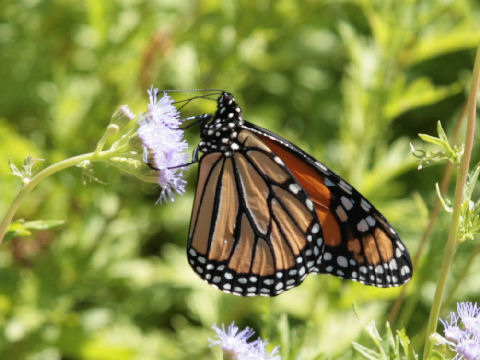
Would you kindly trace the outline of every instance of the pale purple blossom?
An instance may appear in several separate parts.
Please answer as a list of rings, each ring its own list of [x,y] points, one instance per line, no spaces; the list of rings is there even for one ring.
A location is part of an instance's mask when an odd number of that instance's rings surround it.
[[[444,327],[445,340],[440,343],[447,344],[451,349],[457,353],[454,359],[457,360],[480,360],[480,309],[478,305],[470,302],[457,303],[457,313],[453,312],[448,316],[446,320],[440,320]]]
[[[250,343],[249,344],[249,351],[245,355],[245,359],[248,360],[262,359],[269,360],[281,360],[281,356],[277,355],[280,348],[276,347],[269,353],[266,349],[267,342],[260,339],[260,338]]]
[[[138,135],[142,142],[144,147],[144,161],[148,163],[158,170],[158,183],[162,189],[158,202],[169,199],[173,202],[175,198],[174,191],[182,195],[185,191],[186,182],[183,178],[183,171],[181,166],[187,163],[188,155],[184,152],[188,147],[187,143],[183,138],[183,130],[178,127],[181,125],[180,115],[177,109],[173,104],[174,102],[165,92],[160,100],[157,99],[158,91],[152,87],[148,92],[150,101],[146,112],[138,130]]]
[[[455,349],[457,353],[455,360],[463,359],[470,360],[480,360],[480,338],[473,336],[474,337],[466,336],[465,338],[456,344]]]
[[[272,352],[269,353],[266,349],[267,342],[260,339],[255,340],[248,343],[248,339],[252,337],[255,331],[247,326],[243,331],[239,331],[239,328],[232,322],[226,331],[224,323],[221,328],[220,328],[215,325],[211,327],[216,331],[216,339],[209,339],[211,346],[220,345],[225,355],[232,360],[281,360],[281,356],[278,353],[278,347],[274,348]]]
[[[480,337],[480,307],[475,303],[467,302],[457,303],[457,312],[466,330],[467,331],[479,337]]]

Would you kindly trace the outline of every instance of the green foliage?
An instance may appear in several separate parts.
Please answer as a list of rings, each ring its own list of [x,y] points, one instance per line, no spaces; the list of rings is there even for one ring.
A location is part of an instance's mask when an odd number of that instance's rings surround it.
[[[474,201],[472,197],[478,183],[478,179],[480,172],[480,162],[469,172],[467,179],[462,201],[460,223],[458,231],[458,241],[473,240],[476,235],[480,235],[480,200]],[[418,134],[423,141],[432,144],[441,149],[437,151],[426,151],[419,149],[415,149],[411,143],[411,153],[420,161],[419,170],[424,167],[433,165],[443,160],[448,160],[458,168],[464,152],[464,148],[455,145],[451,145],[439,120],[437,123],[437,129],[438,137],[434,137],[426,134]],[[452,213],[451,201],[443,196],[437,182],[436,187],[437,194],[444,208],[448,213]]]
[[[434,165],[417,173],[415,160],[407,149],[418,133],[433,133],[439,118],[446,129],[435,141],[445,141],[463,105],[471,71],[474,50],[480,40],[478,3],[471,0],[449,1],[440,0],[264,1],[242,0],[99,1],[23,0],[0,3],[0,174],[0,216],[4,214],[21,185],[15,174],[27,180],[33,171],[78,154],[93,151],[116,108],[127,102],[136,114],[146,108],[146,90],[152,84],[160,88],[219,88],[234,92],[249,121],[268,128],[295,142],[348,180],[381,210],[395,227],[414,255],[435,197],[434,183],[439,181],[440,169]],[[446,213],[440,216],[427,251],[419,261],[403,308],[392,332],[388,325],[382,338],[373,327],[368,328],[374,351],[358,344],[363,327],[351,309],[354,302],[363,316],[383,324],[391,303],[399,296],[401,289],[376,289],[326,276],[308,277],[301,286],[275,298],[240,298],[219,292],[198,279],[186,262],[185,249],[196,175],[194,166],[187,176],[190,185],[186,195],[169,204],[155,207],[158,189],[133,177],[119,176],[122,164],[90,165],[60,172],[39,185],[22,205],[10,230],[10,240],[0,247],[0,358],[17,360],[64,359],[211,359],[220,354],[208,346],[207,338],[213,336],[210,325],[235,321],[241,327],[250,326],[273,346],[279,344],[283,359],[348,359],[377,354],[411,360],[423,343],[414,336],[423,333],[432,301],[431,294],[446,236]],[[463,239],[478,231],[478,206],[477,168],[472,173],[465,197]],[[478,297],[479,264],[473,260],[452,300]],[[469,241],[459,248],[452,275],[461,274],[472,253]],[[213,110],[212,103],[199,101],[184,108],[186,116]],[[45,159],[33,167],[9,168],[8,159],[18,165],[28,156]],[[439,156],[461,156],[459,148],[443,146]],[[198,130],[191,128],[186,134],[192,146],[198,143]],[[82,184],[82,172],[86,179],[99,181]]]
[[[394,336],[389,323],[386,323],[386,334],[384,339],[377,330],[374,320],[365,326],[365,330],[377,349],[378,351],[373,350],[358,343],[354,342],[353,347],[365,358],[371,360],[418,360],[418,355],[410,346],[410,339],[406,334],[404,329],[398,330]]]
[[[456,145],[451,146],[439,120],[437,123],[437,129],[438,137],[434,137],[426,134],[419,134],[419,137],[424,141],[440,148],[440,150],[435,152],[424,151],[422,150],[416,150],[411,144],[411,151],[414,156],[419,159],[420,163],[418,169],[432,165],[442,160],[448,160],[458,167],[464,151],[463,147],[459,149]]]

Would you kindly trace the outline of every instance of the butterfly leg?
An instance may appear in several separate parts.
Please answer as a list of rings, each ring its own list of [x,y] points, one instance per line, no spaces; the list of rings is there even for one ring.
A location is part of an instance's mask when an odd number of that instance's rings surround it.
[[[178,165],[176,166],[165,168],[165,170],[168,169],[175,169],[180,168],[187,167],[194,164],[199,162],[198,155],[198,145],[194,150],[192,156],[192,161],[187,163]],[[148,167],[149,166],[152,170],[160,171],[163,170],[156,167],[151,163],[149,159],[144,159],[144,161]]]
[[[184,130],[189,128],[193,126],[199,124],[197,123],[202,123],[211,119],[212,115],[213,114],[201,114],[203,115],[189,117],[182,119],[182,122],[191,121],[193,120],[193,122],[187,125],[182,128]]]

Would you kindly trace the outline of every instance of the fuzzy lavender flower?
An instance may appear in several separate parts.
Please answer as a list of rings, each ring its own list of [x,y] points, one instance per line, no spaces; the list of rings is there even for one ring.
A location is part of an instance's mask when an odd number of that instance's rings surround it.
[[[480,308],[476,303],[474,304],[470,302],[457,303],[457,313],[453,312],[448,316],[446,320],[440,320],[444,327],[445,338],[441,341],[439,343],[447,344],[451,349],[457,353],[454,359],[457,360],[480,360]]]
[[[245,359],[250,360],[262,359],[269,360],[281,360],[281,356],[277,355],[279,350],[277,346],[269,353],[266,349],[267,342],[260,339],[258,339],[250,343],[249,343],[249,351],[245,355]]]
[[[179,129],[181,122],[178,110],[173,104],[173,100],[165,93],[159,101],[157,98],[158,90],[152,87],[148,92],[150,101],[146,112],[138,130],[138,135],[142,142],[144,147],[144,161],[150,164],[158,170],[158,183],[162,189],[158,202],[161,202],[168,199],[175,201],[174,191],[180,194],[184,194],[186,182],[183,178],[183,173],[182,169],[177,167],[186,163],[188,157],[185,151],[188,147],[187,143],[183,138],[183,130]]]
[[[224,323],[221,328],[221,329],[215,325],[211,327],[215,330],[217,339],[209,339],[211,346],[220,345],[222,348],[225,358],[236,360],[281,360],[280,355],[276,355],[278,352],[278,348],[272,349],[274,350],[269,354],[265,347],[268,344],[260,339],[260,338],[249,343],[246,341],[254,335],[254,330],[248,327],[239,332],[239,328],[232,322],[226,331]]]
[[[466,331],[480,338],[480,308],[475,302],[475,304],[468,302],[462,303],[457,303],[457,312],[464,326]]]

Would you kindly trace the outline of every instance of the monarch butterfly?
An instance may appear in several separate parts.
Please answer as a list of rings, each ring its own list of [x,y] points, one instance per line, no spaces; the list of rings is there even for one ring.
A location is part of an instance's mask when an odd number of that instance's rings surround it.
[[[325,273],[379,287],[399,286],[411,279],[412,267],[408,251],[393,228],[374,206],[346,181],[296,146],[278,135],[244,120],[241,109],[231,93],[222,92],[218,99],[216,113],[200,116],[201,140],[197,149],[203,153],[199,161],[198,179],[189,232],[187,252],[190,265],[202,279],[225,292],[246,296],[275,296],[300,284],[309,273]]]

